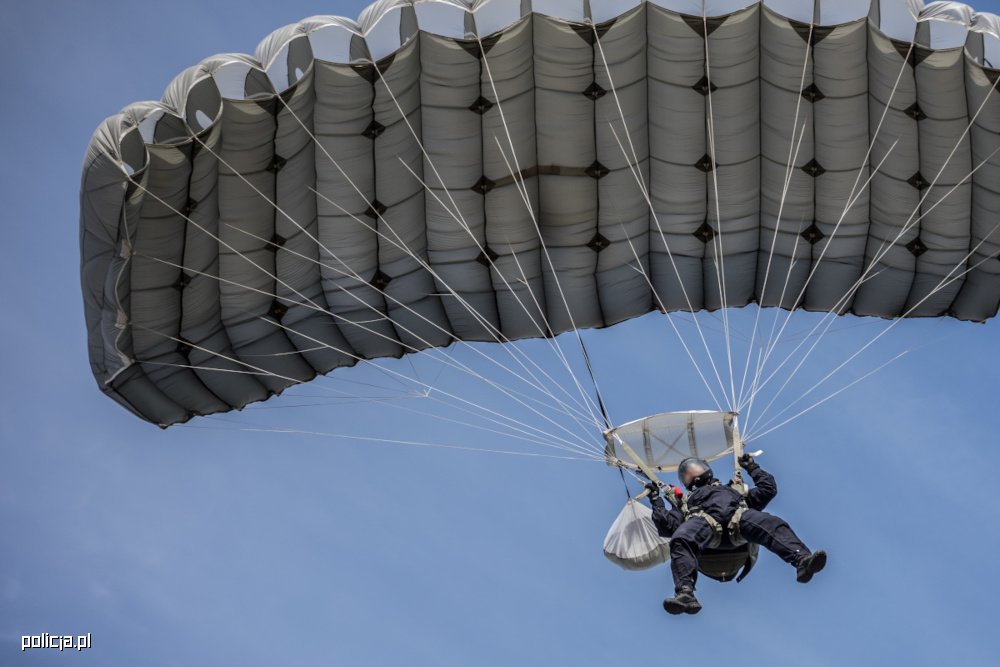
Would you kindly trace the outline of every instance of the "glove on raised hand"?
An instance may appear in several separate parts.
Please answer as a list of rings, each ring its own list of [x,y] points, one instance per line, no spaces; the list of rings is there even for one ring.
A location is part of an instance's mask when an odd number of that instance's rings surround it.
[[[738,462],[743,469],[749,473],[759,468],[759,466],[754,459],[750,454],[745,453],[739,457]]]

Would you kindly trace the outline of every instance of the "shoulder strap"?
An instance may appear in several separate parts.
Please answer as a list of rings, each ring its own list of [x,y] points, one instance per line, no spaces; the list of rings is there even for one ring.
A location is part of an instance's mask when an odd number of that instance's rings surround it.
[[[748,495],[749,491],[748,487],[741,479],[739,480],[734,479],[728,482],[727,486],[738,493],[744,498]]]

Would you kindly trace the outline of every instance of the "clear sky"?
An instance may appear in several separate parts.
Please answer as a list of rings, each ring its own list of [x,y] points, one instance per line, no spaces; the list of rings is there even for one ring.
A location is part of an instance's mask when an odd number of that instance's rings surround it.
[[[668,618],[659,603],[673,589],[666,566],[636,574],[618,570],[601,554],[601,540],[625,499],[619,474],[605,465],[238,430],[256,420],[311,430],[510,449],[508,440],[373,403],[337,403],[245,414],[235,422],[202,422],[213,430],[178,427],[163,431],[138,420],[99,393],[88,367],[78,276],[78,192],[81,161],[91,133],[102,119],[134,100],[156,99],[177,72],[213,53],[251,50],[272,29],[316,13],[357,15],[359,2],[6,2],[0,24],[4,131],[2,305],[3,399],[0,403],[0,665],[592,665],[705,660],[745,661],[749,665],[995,664],[996,554],[1000,552],[994,477],[1000,465],[995,426],[1000,382],[998,326],[922,321],[899,327],[866,363],[878,363],[915,344],[913,353],[756,444],[767,450],[760,463],[776,475],[781,493],[770,509],[788,519],[808,544],[830,552],[829,568],[806,587],[795,583],[792,569],[767,553],[742,585],[703,582],[698,591],[706,609],[697,617]],[[613,418],[622,421],[661,411],[712,407],[662,317],[649,317],[608,331],[584,333]],[[49,651],[20,652],[20,636],[41,633],[93,635],[93,648],[73,657]],[[385,364],[473,397],[486,397],[480,388],[426,360]],[[817,367],[867,342],[878,328],[842,325],[832,337]],[[386,383],[375,369],[358,368],[344,377]],[[547,347],[525,346],[545,364]],[[978,9],[1000,11],[1000,2],[981,0]],[[265,405],[294,405],[288,396]]]

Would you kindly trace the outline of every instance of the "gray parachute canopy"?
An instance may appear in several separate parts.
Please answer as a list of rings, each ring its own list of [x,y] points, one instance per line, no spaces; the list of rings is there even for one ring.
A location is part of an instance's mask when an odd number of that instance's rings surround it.
[[[989,57],[1000,31],[1000,20],[958,4],[896,0],[780,3],[562,0],[381,0],[356,20],[316,16],[274,32],[250,55],[217,55],[178,75],[160,102],[137,103],[106,120],[95,133],[84,163],[81,198],[82,281],[92,370],[102,390],[143,418],[162,426],[243,406],[338,367],[451,343],[546,336],[581,327],[606,327],[655,309],[693,311],[751,304],[884,317],[948,316],[979,322],[995,315],[1000,299],[1000,152],[1000,99]],[[890,38],[884,22],[902,16],[906,39]],[[790,18],[779,12],[788,4],[809,14]],[[836,16],[843,7],[855,7],[856,16]]]

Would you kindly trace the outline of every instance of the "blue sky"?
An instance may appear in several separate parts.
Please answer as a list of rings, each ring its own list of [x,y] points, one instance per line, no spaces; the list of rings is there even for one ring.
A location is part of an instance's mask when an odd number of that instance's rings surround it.
[[[136,419],[99,393],[89,372],[78,280],[78,189],[81,160],[92,131],[103,118],[136,99],[156,99],[175,74],[213,52],[249,51],[272,29],[319,12],[357,15],[359,2],[184,2],[161,4],[56,2],[8,3],[2,27],[4,159],[5,256],[0,268],[5,316],[1,320],[4,389],[0,415],[0,663],[115,665],[601,665],[654,660],[743,659],[750,665],[991,664],[994,660],[995,556],[1000,550],[994,483],[1000,460],[994,423],[1000,374],[998,326],[920,321],[897,328],[865,363],[878,363],[915,344],[920,349],[758,443],[781,491],[771,509],[787,518],[809,545],[828,549],[831,565],[808,586],[797,585],[790,568],[765,553],[752,577],[740,585],[705,582],[698,591],[706,609],[698,617],[668,618],[658,605],[672,587],[666,567],[635,574],[616,569],[601,554],[601,539],[623,503],[621,479],[602,464],[474,453],[238,430],[254,418],[162,431]],[[612,415],[618,422],[665,410],[712,407],[662,318],[649,317],[607,331],[584,333]],[[374,403],[326,404],[256,413],[269,424],[505,449],[508,441]],[[46,651],[20,653],[20,636],[43,633],[93,634],[93,648],[73,657]],[[390,367],[488,401],[488,393],[427,360],[387,362]],[[815,363],[820,369],[867,341],[877,328],[840,326]],[[364,367],[345,372],[345,379],[377,380],[380,373]],[[524,348],[542,363],[553,363],[542,343]],[[979,2],[979,9],[1000,11],[999,2]]]

